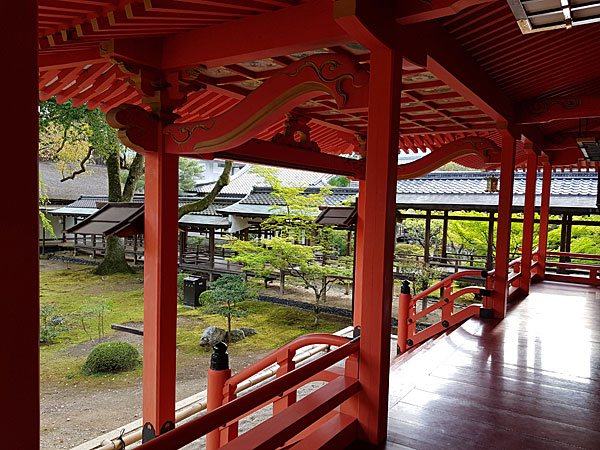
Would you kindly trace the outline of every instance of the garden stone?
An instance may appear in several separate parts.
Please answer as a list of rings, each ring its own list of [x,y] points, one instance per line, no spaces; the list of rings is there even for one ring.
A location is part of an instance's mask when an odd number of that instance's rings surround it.
[[[231,331],[230,338],[230,342],[237,342],[242,340],[246,337],[244,332],[240,329],[234,329],[232,330]]]
[[[253,328],[245,327],[241,327],[240,330],[244,332],[245,337],[253,336],[254,335],[258,334],[256,330]]]
[[[213,347],[216,343],[224,341],[227,333],[224,329],[213,326],[209,326],[211,327],[206,328],[203,333],[200,339],[200,345],[206,347],[206,346]]]

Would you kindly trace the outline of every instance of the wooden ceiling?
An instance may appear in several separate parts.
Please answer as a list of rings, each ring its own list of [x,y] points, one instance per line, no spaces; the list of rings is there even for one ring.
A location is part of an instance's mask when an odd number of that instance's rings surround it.
[[[312,8],[331,9],[332,2],[322,0],[304,1],[288,0],[232,1],[192,0],[83,0],[77,1],[39,0],[40,99],[45,100],[56,95],[59,102],[70,100],[77,106],[82,105],[107,111],[123,103],[141,104],[140,94],[131,82],[129,75],[100,55],[101,43],[108,39],[122,40],[139,39],[161,41],[203,30],[214,30],[217,37],[228,26],[248,27],[249,32],[260,35],[264,30],[257,26],[261,19],[291,11],[308,11]],[[513,107],[520,101],[559,95],[600,95],[600,53],[595,50],[600,39],[600,25],[523,36],[508,5],[503,1],[470,0],[472,7],[436,20],[443,30],[485,73],[502,97]],[[407,55],[404,66],[399,148],[405,151],[423,151],[469,135],[495,136],[497,118],[485,102],[477,101],[457,83]],[[187,101],[177,112],[185,122],[213,117],[228,110],[280,69],[305,56],[316,53],[340,53],[349,55],[368,70],[370,62],[370,51],[333,28],[327,37],[319,40],[315,31],[315,41],[333,45],[311,47],[307,42],[300,51],[280,53],[275,48],[267,57],[252,59],[212,58],[185,69],[188,75],[207,87],[188,96]],[[332,153],[348,153],[356,148],[356,135],[365,135],[368,123],[368,107],[340,110],[331,97],[321,96],[299,106],[294,112],[311,118],[311,138],[319,143],[322,150]],[[538,125],[539,133],[568,131],[577,126],[577,121],[565,120]],[[411,18],[415,42],[428,40],[428,35],[418,35],[422,11],[400,17]],[[263,131],[257,138],[266,139],[281,131],[283,120]],[[221,41],[217,40],[199,44],[218,47]],[[316,30],[323,27],[316,19],[313,24]]]

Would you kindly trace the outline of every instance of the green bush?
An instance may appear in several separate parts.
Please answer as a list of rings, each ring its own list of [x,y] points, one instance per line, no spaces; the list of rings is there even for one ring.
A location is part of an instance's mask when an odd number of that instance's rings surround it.
[[[138,363],[139,353],[137,349],[131,344],[124,342],[110,342],[100,344],[93,349],[83,366],[84,373],[90,374],[108,372],[118,372],[130,370],[136,367]]]
[[[191,275],[187,273],[178,273],[177,276],[177,297],[179,302],[183,302],[184,294],[184,279],[189,276]]]
[[[46,304],[41,306],[40,311],[40,343],[45,344],[51,344],[58,335],[66,329],[65,322],[65,317],[61,314],[59,314],[55,306],[51,304]]]

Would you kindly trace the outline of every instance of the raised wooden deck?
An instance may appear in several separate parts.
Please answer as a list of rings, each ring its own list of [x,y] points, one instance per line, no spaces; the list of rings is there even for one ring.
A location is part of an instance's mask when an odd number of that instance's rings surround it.
[[[471,319],[458,329],[393,362],[391,372],[389,425],[386,449],[436,449],[440,448],[469,449],[503,448],[508,449],[600,448],[600,289],[554,282],[544,282],[533,286],[528,298],[510,305],[507,318],[501,322]]]

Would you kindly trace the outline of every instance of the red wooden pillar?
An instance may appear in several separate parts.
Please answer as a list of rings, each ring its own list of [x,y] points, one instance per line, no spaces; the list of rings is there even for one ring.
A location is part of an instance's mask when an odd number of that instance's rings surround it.
[[[530,283],[531,277],[530,277],[532,261],[532,251],[534,223],[535,204],[538,155],[533,149],[529,148],[527,158],[526,191],[524,205],[524,211],[522,247],[521,269],[522,275],[519,281],[519,287],[525,294],[529,294]]]
[[[543,280],[545,277],[546,258],[547,250],[548,226],[549,222],[549,211],[551,188],[551,182],[552,168],[548,162],[544,162],[543,167],[543,175],[541,199],[540,212],[539,240],[538,265],[538,269],[537,273]]]
[[[358,255],[364,254],[364,236],[365,216],[360,211],[364,211],[366,196],[366,185],[365,181],[359,181],[359,194],[357,202],[358,209],[358,214],[356,223],[355,250],[355,264],[353,286],[353,307],[354,311],[353,318],[353,325],[358,326],[361,324],[363,300],[361,291],[357,287],[357,280],[363,280],[363,265],[358,262]]]
[[[508,269],[509,261],[513,191],[514,169],[516,142],[514,137],[506,130],[502,130],[502,146],[499,201],[496,240],[496,260],[495,269],[494,290],[491,297],[491,306],[494,318],[504,318],[506,314],[506,310],[508,298]]]
[[[144,292],[144,355],[143,378],[143,413],[145,440],[152,438],[151,426],[157,436],[174,427],[175,407],[177,293],[178,183],[178,157],[164,152],[162,125],[158,124],[156,131],[158,135],[158,150],[146,152],[145,185]]]
[[[376,445],[386,440],[387,432],[391,315],[393,280],[393,256],[395,241],[395,208],[400,99],[401,93],[401,71],[402,57],[395,51],[380,48],[372,50],[369,96],[369,128],[367,146],[366,178],[360,192],[362,199],[359,203],[359,221],[362,225],[362,233],[357,240],[357,290],[356,303],[360,305],[361,334],[359,372],[360,387],[358,413],[360,439]]]
[[[6,431],[2,439],[2,449],[39,449],[40,427],[39,386],[39,290],[38,193],[39,189],[38,166],[38,127],[37,0],[2,3],[2,25],[0,35],[4,43],[0,50],[0,56],[5,65],[0,74],[3,86],[11,87],[3,92],[3,100],[10,111],[3,114],[0,127],[3,143],[9,150],[3,153],[4,169],[0,178],[0,187],[3,192],[13,192],[18,185],[20,200],[12,205],[14,215],[4,221],[0,248],[3,263],[0,275],[4,298],[3,311],[4,319],[0,333],[2,343],[0,352],[3,368],[0,372],[0,381],[2,385],[2,405],[0,416]]]

